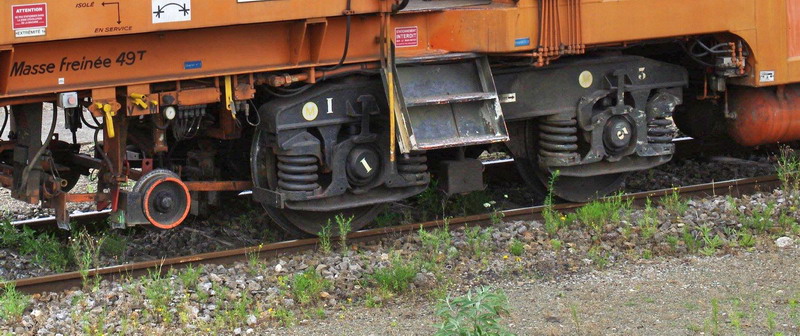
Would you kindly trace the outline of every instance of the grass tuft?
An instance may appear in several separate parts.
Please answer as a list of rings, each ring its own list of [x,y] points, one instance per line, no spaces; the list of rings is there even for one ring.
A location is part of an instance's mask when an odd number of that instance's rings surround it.
[[[502,317],[508,314],[508,301],[506,295],[500,290],[493,290],[487,287],[482,287],[474,291],[470,290],[466,295],[454,298],[448,297],[437,304],[436,315],[443,319],[435,335],[512,335],[501,323]]]
[[[409,262],[405,262],[398,258],[395,258],[390,266],[377,269],[371,276],[372,280],[376,283],[378,287],[382,290],[395,293],[400,293],[406,290],[415,278],[418,272],[418,267],[414,264]]]
[[[301,304],[306,304],[313,303],[318,301],[322,292],[331,287],[331,282],[324,278],[311,269],[309,269],[304,272],[294,275],[291,280],[291,291],[295,299]]]
[[[0,295],[0,319],[7,321],[14,321],[19,319],[30,304],[30,296],[24,294],[16,290],[15,284],[11,283],[7,283],[2,295]]]

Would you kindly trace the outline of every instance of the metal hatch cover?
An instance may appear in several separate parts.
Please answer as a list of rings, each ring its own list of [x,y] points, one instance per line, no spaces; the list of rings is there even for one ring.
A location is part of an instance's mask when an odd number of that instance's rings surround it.
[[[471,6],[488,5],[493,2],[490,0],[435,0],[431,1],[429,0],[411,0],[406,8],[401,11],[401,13],[426,12],[435,11],[439,11],[451,8],[464,7]]]

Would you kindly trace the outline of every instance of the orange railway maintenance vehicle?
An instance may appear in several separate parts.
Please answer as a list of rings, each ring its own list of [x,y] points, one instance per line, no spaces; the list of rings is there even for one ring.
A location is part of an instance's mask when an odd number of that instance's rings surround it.
[[[0,105],[5,112],[0,141],[0,182],[17,199],[54,208],[61,227],[68,228],[67,202],[95,202],[99,208],[112,207],[114,227],[148,224],[167,230],[216,203],[224,192],[249,190],[277,224],[296,234],[314,234],[333,215],[353,216],[354,230],[370,222],[384,203],[409,198],[427,189],[433,175],[446,193],[463,193],[484,188],[477,154],[494,145],[511,153],[528,183],[539,191],[552,172],[560,171],[553,193],[567,200],[584,201],[618,189],[627,174],[669,162],[674,152],[675,125],[694,138],[725,134],[747,146],[800,139],[800,74],[800,0],[175,0],[63,1],[3,0],[0,15]],[[95,155],[81,154],[76,139],[59,139],[53,131],[61,123],[72,132],[94,130]],[[71,185],[91,171],[99,172],[95,194],[70,193]],[[53,103],[54,113],[42,112]]]

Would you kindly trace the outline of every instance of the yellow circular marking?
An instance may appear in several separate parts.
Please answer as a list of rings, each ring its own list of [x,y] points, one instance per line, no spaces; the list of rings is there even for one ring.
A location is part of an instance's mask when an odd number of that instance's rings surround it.
[[[583,71],[579,76],[578,80],[581,87],[585,88],[589,88],[593,83],[593,76],[591,72],[589,71]]]
[[[319,113],[319,109],[317,105],[313,102],[309,102],[304,105],[302,112],[304,119],[308,121],[312,121],[316,119],[317,118]]]

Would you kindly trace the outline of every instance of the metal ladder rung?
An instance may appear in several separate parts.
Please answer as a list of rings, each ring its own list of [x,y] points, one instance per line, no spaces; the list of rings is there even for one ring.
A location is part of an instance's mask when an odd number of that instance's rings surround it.
[[[476,101],[493,100],[497,98],[496,93],[486,92],[477,92],[473,93],[467,93],[444,95],[430,96],[406,100],[406,106],[411,107],[457,103],[471,102]]]

